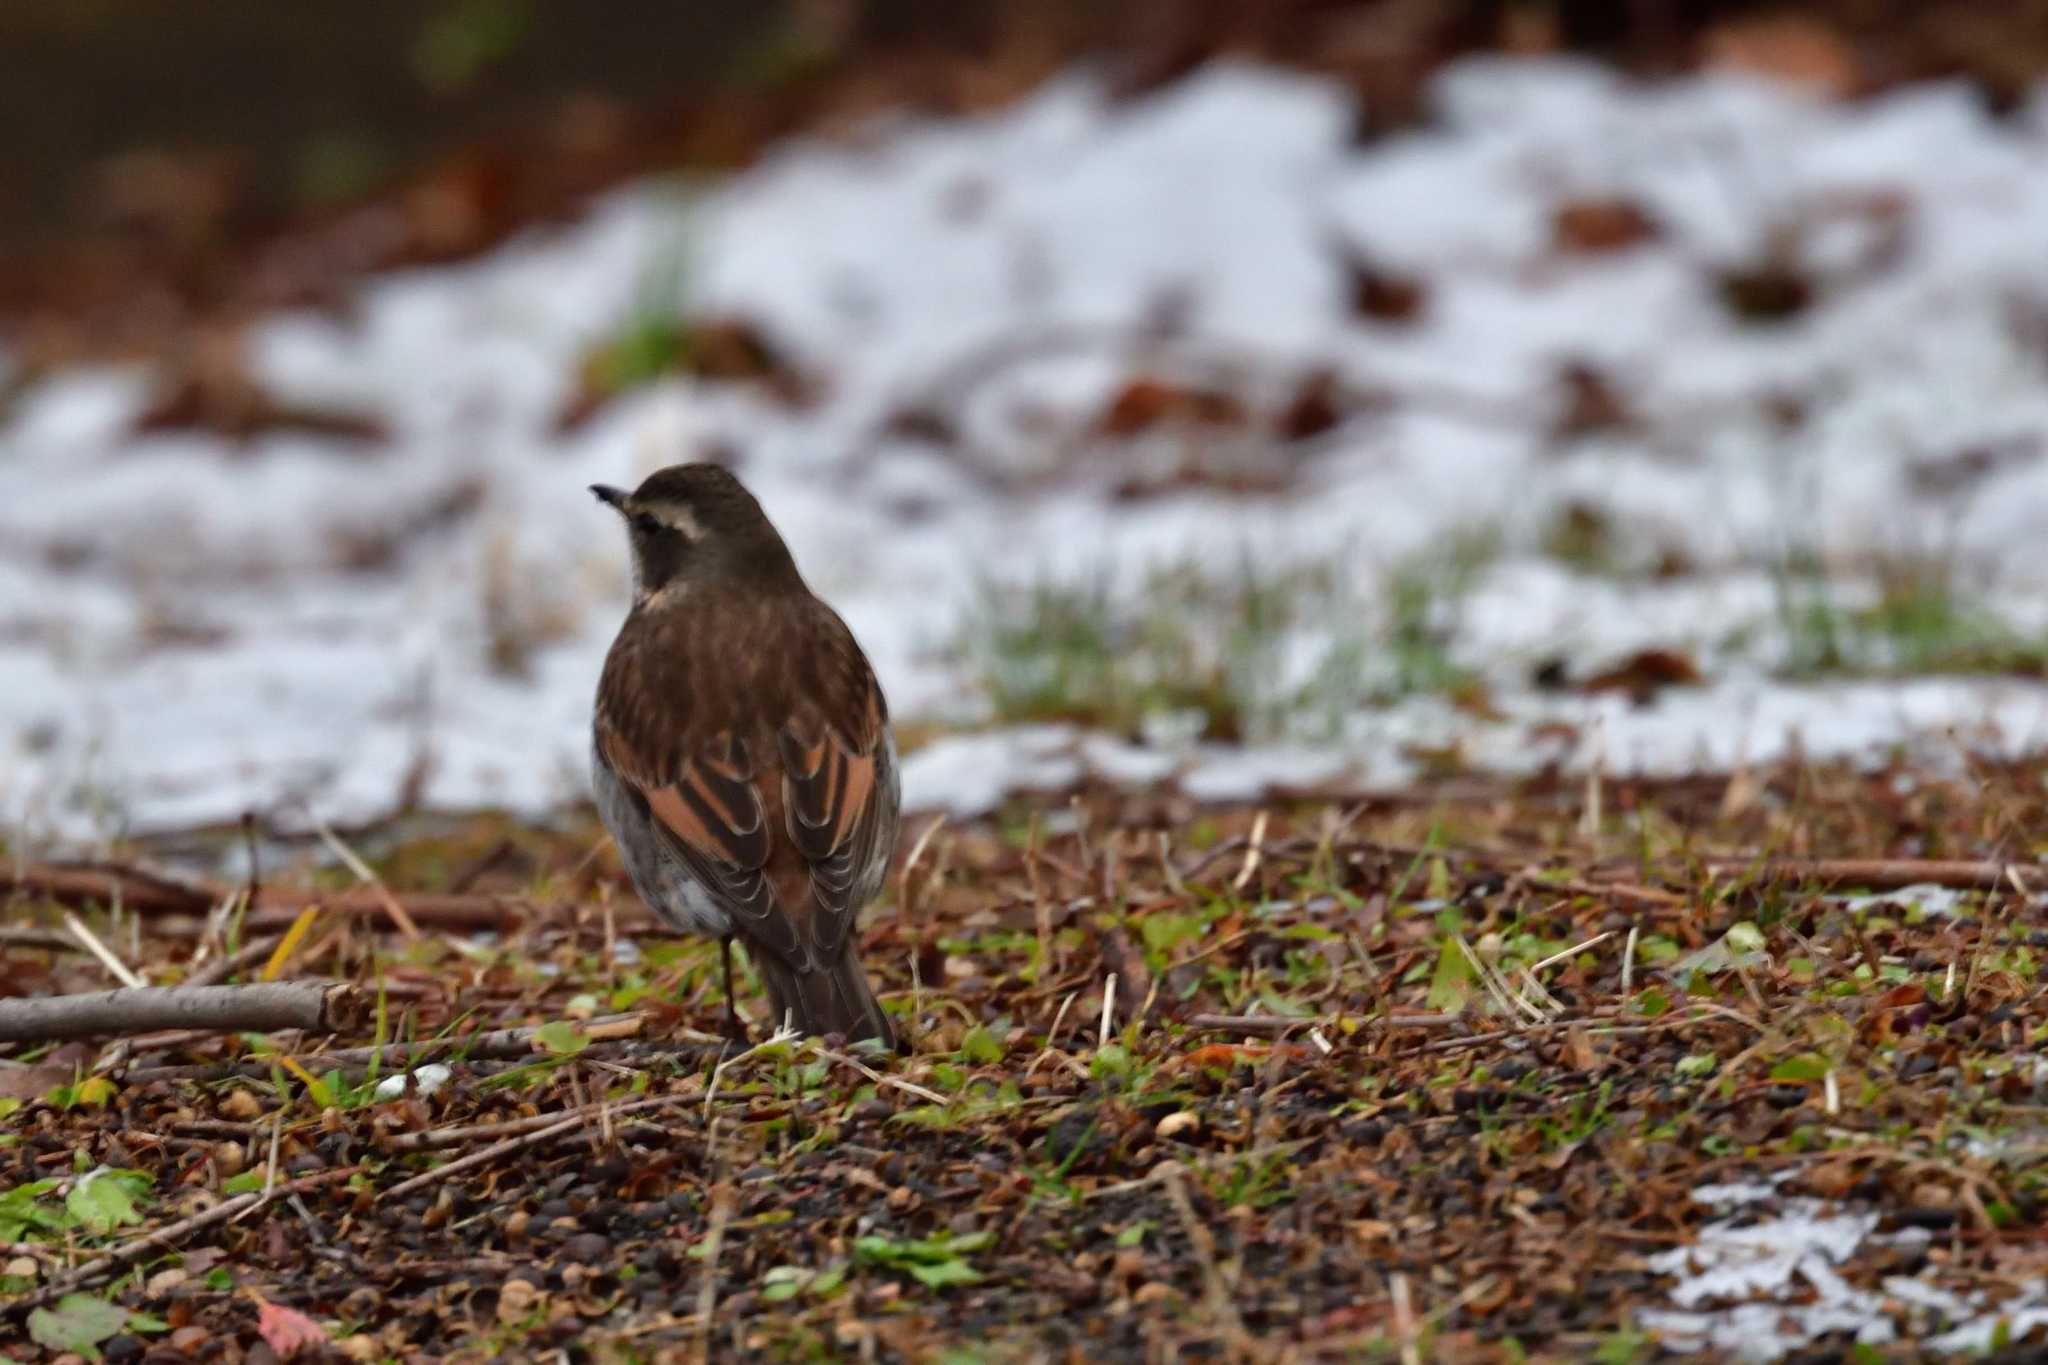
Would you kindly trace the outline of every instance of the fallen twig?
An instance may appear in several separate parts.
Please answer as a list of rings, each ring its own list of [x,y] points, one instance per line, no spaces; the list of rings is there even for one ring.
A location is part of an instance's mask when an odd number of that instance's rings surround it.
[[[1339,1016],[1288,1017],[1264,1015],[1239,1015],[1195,1014],[1186,1021],[1187,1027],[1199,1032],[1221,1032],[1276,1037],[1297,1031],[1335,1026]],[[1440,1013],[1399,1013],[1390,1015],[1357,1017],[1359,1025],[1388,1029],[1452,1027],[1464,1021],[1461,1015]]]
[[[1862,887],[1874,891],[1897,890],[1916,885],[1937,885],[1952,889],[1994,890],[2007,883],[2014,870],[2029,872],[2041,870],[2030,864],[2013,864],[1995,860],[1837,859],[1766,858],[1748,859],[1725,858],[1708,860],[1707,868],[1714,876],[1743,875],[1773,882],[1794,882],[1817,885]]]
[[[351,1019],[357,992],[353,986],[328,982],[291,982],[238,986],[138,988],[69,995],[0,1000],[0,1042],[37,1042],[129,1035],[167,1029],[209,1029],[219,1031],[298,1029],[317,1032],[335,1031]]]
[[[552,1113],[490,1123],[391,1135],[382,1139],[382,1145],[392,1151],[420,1151],[467,1145],[472,1142],[495,1138],[523,1137],[559,1124],[567,1117],[580,1116],[586,1120],[600,1117],[607,1105],[588,1105],[568,1115]],[[619,1117],[666,1106],[677,1106],[689,1102],[684,1096],[660,1096],[609,1105],[610,1116]]]
[[[698,1327],[699,1359],[709,1360],[709,1338],[716,1306],[716,1275],[723,1244],[723,1235],[734,1206],[733,1191],[729,1185],[720,1182],[712,1191],[710,1217],[705,1243],[704,1264],[699,1286],[695,1316]]]
[[[300,1056],[307,1061],[319,1060],[323,1069],[338,1069],[349,1075],[366,1069],[373,1062],[386,1071],[406,1070],[427,1061],[459,1054],[464,1060],[503,1060],[523,1058],[535,1052],[534,1040],[542,1025],[340,1050]],[[166,1080],[211,1080],[268,1075],[269,1061],[261,1059],[208,1064],[170,1065],[132,1070],[125,1078],[132,1083]],[[637,1012],[597,1017],[580,1025],[580,1032],[594,1043],[632,1038],[645,1026],[648,1016]],[[678,1029],[676,1036],[687,1042],[720,1042],[711,1036]]]
[[[87,1285],[157,1250],[175,1251],[180,1240],[211,1225],[228,1221],[253,1210],[278,1194],[295,1194],[351,1177],[361,1169],[354,1166],[317,1173],[277,1185],[270,1192],[254,1191],[233,1197],[204,1211],[129,1240],[108,1253],[48,1282],[42,1289],[6,1304],[0,1312],[15,1314],[24,1313]]]
[[[232,974],[249,969],[267,960],[282,938],[278,935],[268,935],[250,940],[237,952],[219,957],[197,970],[181,984],[187,987],[194,987],[219,984]]]
[[[125,910],[150,915],[182,914],[202,917],[242,889],[207,881],[177,881],[122,864],[52,864],[0,865],[0,894],[19,893],[74,907],[120,903]],[[416,893],[402,896],[370,885],[337,892],[264,886],[257,895],[244,927],[263,928],[278,920],[280,927],[309,905],[317,905],[327,914],[349,917],[390,917],[387,897],[395,900],[415,925],[447,929],[501,928],[509,922],[532,914],[537,907],[522,898],[484,894]]]
[[[512,1136],[485,1148],[410,1178],[383,1191],[377,1196],[380,1202],[397,1198],[487,1163],[500,1157],[544,1142],[582,1126],[594,1116],[594,1110],[582,1110],[537,1129]]]
[[[1159,1178],[1201,1266],[1209,1309],[1223,1331],[1233,1358],[1244,1358],[1251,1341],[1237,1309],[1234,1296],[1217,1263],[1214,1239],[1207,1226],[1196,1215],[1186,1191],[1178,1162],[1162,1162]]]
[[[93,957],[124,987],[131,989],[142,989],[148,983],[107,947],[73,911],[66,910],[63,917],[66,928]]]
[[[82,947],[75,938],[67,934],[33,925],[0,925],[0,946],[11,946],[67,952],[78,952]]]

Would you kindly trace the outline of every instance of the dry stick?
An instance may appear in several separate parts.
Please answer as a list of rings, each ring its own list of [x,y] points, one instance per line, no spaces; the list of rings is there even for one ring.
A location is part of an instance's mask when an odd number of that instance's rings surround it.
[[[361,858],[315,815],[312,819],[313,828],[323,842],[362,884],[372,889],[379,903],[393,924],[408,941],[418,940],[420,933],[418,926],[385,885],[381,878]]]
[[[1195,1014],[1186,1021],[1190,1029],[1203,1032],[1231,1032],[1265,1036],[1281,1036],[1298,1029],[1334,1026],[1341,1016],[1313,1016],[1298,1018],[1258,1015]],[[1359,1018],[1359,1024],[1389,1029],[1453,1027],[1462,1022],[1462,1015],[1439,1013],[1417,1013]]]
[[[37,998],[0,1000],[0,1042],[37,1042],[135,1034],[165,1029],[205,1028],[220,1031],[299,1029],[318,1032],[330,1031],[348,1014],[356,992],[354,986],[324,982],[294,982],[239,986],[143,988]]]
[[[66,928],[92,956],[96,958],[123,987],[139,990],[148,984],[105,945],[73,911],[66,910],[63,917]]]
[[[271,935],[254,939],[233,954],[218,958],[211,963],[198,969],[182,983],[187,988],[219,984],[228,976],[247,969],[267,960],[281,940],[281,936]]]
[[[723,1235],[733,1207],[733,1194],[729,1186],[721,1184],[714,1188],[709,1226],[707,1232],[704,1265],[699,1287],[696,1316],[699,1329],[700,1359],[708,1360],[710,1336],[716,1304],[716,1276],[723,1240]]]
[[[543,1026],[507,1029],[414,1042],[402,1042],[338,1050],[316,1054],[300,1054],[308,1061],[317,1060],[325,1066],[345,1070],[367,1067],[372,1061],[407,1068],[460,1050],[466,1060],[505,1060],[523,1057],[534,1051],[533,1040]],[[129,1072],[126,1079],[132,1083],[159,1080],[198,1080],[223,1079],[243,1074],[268,1075],[268,1062],[234,1062],[144,1068]],[[579,1031],[594,1043],[637,1036],[649,1016],[635,1012],[596,1017],[581,1025]],[[688,1041],[721,1041],[706,1035],[680,1030],[676,1034]]]
[[[12,946],[68,952],[78,952],[80,943],[72,936],[33,925],[0,925],[0,946]]]
[[[812,1039],[810,1049],[822,1058],[848,1066],[878,1085],[894,1088],[941,1107],[947,1107],[952,1103],[947,1097],[922,1086],[877,1071],[854,1058],[827,1048]]]
[[[226,891],[208,884],[181,881],[122,863],[59,863],[0,865],[0,892],[21,892],[71,906],[120,903],[131,912],[204,914]]]
[[[239,897],[244,889],[213,883],[176,881],[119,864],[0,864],[0,894],[19,892],[74,907],[111,904],[117,899],[131,913],[204,917],[230,897]],[[399,897],[371,886],[338,892],[263,886],[244,927],[267,927],[273,920],[285,925],[306,905],[317,904],[328,914],[350,917],[388,916],[387,898],[397,900],[414,923],[447,929],[490,929],[502,927],[508,919],[531,914],[535,907],[521,898],[487,894],[415,893]],[[628,916],[620,924],[638,926],[641,916]]]
[[[361,1168],[354,1166],[316,1173],[277,1186],[269,1192],[255,1191],[236,1196],[200,1213],[131,1239],[112,1251],[52,1281],[35,1293],[8,1303],[0,1312],[22,1313],[56,1299],[149,1254],[152,1250],[175,1251],[178,1240],[212,1225],[234,1219],[262,1205],[277,1194],[296,1194],[356,1175]]]
[[[1242,1353],[1249,1339],[1230,1290],[1216,1262],[1215,1244],[1209,1230],[1196,1216],[1181,1178],[1178,1163],[1166,1162],[1159,1178],[1200,1262],[1211,1312],[1221,1323],[1234,1356]]]
[[[1818,883],[1830,886],[1856,886],[1875,891],[1896,890],[1915,885],[1931,884],[1953,889],[1994,890],[2007,883],[2015,865],[1993,860],[1833,859],[1761,858],[1757,859],[1712,859],[1705,864],[1711,873],[1745,875],[1769,880]]]
[[[540,1144],[577,1128],[588,1122],[591,1114],[580,1111],[543,1128],[511,1137],[444,1165],[422,1173],[381,1192],[377,1197],[379,1202],[391,1200],[485,1164],[507,1154]]]
[[[689,1102],[685,1096],[658,1096],[622,1103],[586,1105],[567,1115],[559,1113],[535,1115],[513,1120],[395,1135],[383,1139],[381,1145],[392,1151],[406,1152],[438,1149],[490,1138],[525,1137],[558,1125],[572,1117],[586,1120],[602,1117],[608,1106],[611,1117],[616,1117],[668,1106],[679,1106]],[[449,1169],[441,1166],[428,1175]]]
[[[1240,871],[1230,884],[1232,892],[1241,891],[1257,872],[1263,857],[1265,836],[1268,825],[1268,812],[1261,810],[1255,817],[1248,844],[1245,860]]]

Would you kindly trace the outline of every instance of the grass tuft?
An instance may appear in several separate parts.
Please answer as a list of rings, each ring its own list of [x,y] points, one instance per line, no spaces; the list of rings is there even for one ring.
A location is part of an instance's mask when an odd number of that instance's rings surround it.
[[[998,718],[1008,722],[1071,721],[1134,736],[1188,735],[1218,741],[1327,738],[1357,709],[1423,693],[1452,692],[1472,686],[1473,675],[1452,658],[1464,602],[1493,552],[1493,538],[1473,536],[1431,550],[1394,567],[1373,595],[1344,560],[1268,570],[1241,556],[1232,571],[1219,573],[1206,561],[1190,559],[1152,568],[1134,595],[1119,594],[1106,567],[1077,582],[1044,577],[1024,585],[984,581],[953,646],[976,675]]]

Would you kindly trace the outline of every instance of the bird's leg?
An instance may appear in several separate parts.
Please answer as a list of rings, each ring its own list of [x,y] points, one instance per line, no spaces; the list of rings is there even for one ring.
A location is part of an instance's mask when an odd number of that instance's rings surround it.
[[[721,939],[722,964],[726,1009],[727,1036],[734,1042],[745,1044],[748,1040],[747,1032],[736,1010],[732,971],[732,937],[728,935]]]

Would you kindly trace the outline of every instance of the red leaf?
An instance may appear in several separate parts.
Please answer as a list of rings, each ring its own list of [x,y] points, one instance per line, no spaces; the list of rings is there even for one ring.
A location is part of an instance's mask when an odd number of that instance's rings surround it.
[[[258,1332],[280,1359],[288,1360],[302,1348],[328,1345],[328,1337],[320,1325],[297,1310],[269,1302],[258,1295],[251,1294],[259,1308]]]

